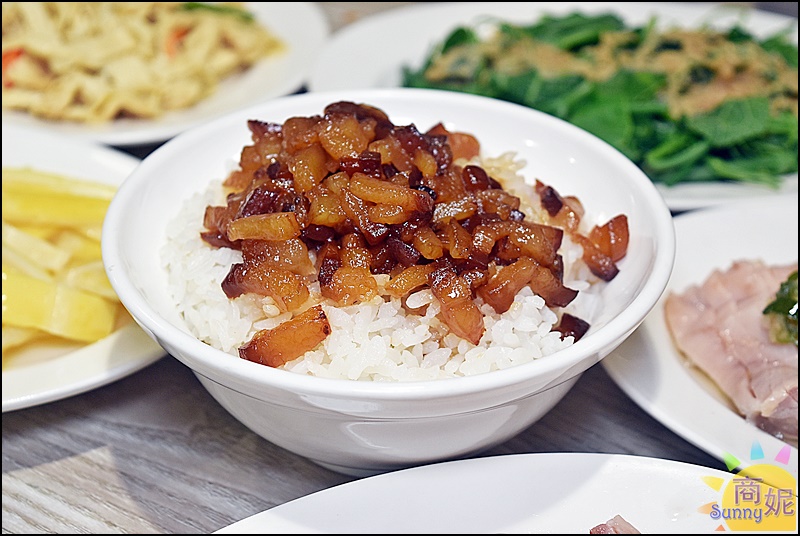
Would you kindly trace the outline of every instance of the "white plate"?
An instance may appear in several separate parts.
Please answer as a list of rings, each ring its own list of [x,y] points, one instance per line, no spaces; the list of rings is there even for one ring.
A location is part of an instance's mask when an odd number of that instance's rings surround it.
[[[477,458],[418,467],[358,480],[321,491],[267,510],[218,530],[215,534],[271,533],[337,533],[341,534],[422,533],[430,534],[501,533],[541,533],[588,534],[591,528],[619,514],[643,533],[706,533],[714,531],[721,522],[697,510],[702,506],[720,499],[720,492],[711,488],[702,478],[709,477],[730,481],[732,474],[709,468],[673,461],[627,455],[564,453],[539,453]]]
[[[215,94],[189,109],[172,112],[157,119],[125,119],[94,127],[80,123],[47,121],[22,112],[3,110],[2,120],[9,123],[44,127],[72,137],[118,146],[126,146],[162,142],[183,131],[225,114],[245,107],[299,90],[305,82],[311,66],[330,35],[330,27],[327,19],[316,2],[250,2],[244,6],[256,15],[258,21],[267,27],[289,46],[286,54],[263,60],[247,71],[222,81]]]
[[[166,352],[133,323],[90,345],[55,344],[19,352],[2,365],[2,412],[21,409],[69,397],[109,383],[132,373],[164,356]],[[138,159],[116,150],[44,131],[3,123],[2,128],[2,166],[7,167],[29,166],[38,170],[115,185],[119,185],[139,163]]]
[[[676,257],[674,269],[665,293],[641,325],[618,349],[603,360],[602,364],[612,378],[635,402],[656,419],[687,440],[719,459],[731,454],[739,459],[748,456],[755,441],[774,454],[787,447],[793,458],[792,474],[797,477],[797,449],[750,424],[741,417],[710,382],[684,365],[682,358],[672,342],[664,317],[664,302],[669,291],[681,292],[691,285],[702,283],[714,269],[726,269],[736,259],[761,259],[768,263],[788,263],[798,261],[798,196],[784,196],[779,198],[737,203],[690,212],[676,217]]]
[[[578,9],[587,13],[614,12],[633,25],[645,24],[654,15],[662,26],[676,24],[687,27],[697,27],[704,24],[719,28],[728,28],[739,22],[756,36],[767,36],[793,26],[793,41],[797,42],[797,19],[761,11],[746,11],[744,17],[742,8],[721,7],[717,4],[697,2],[654,3],[606,2],[505,2],[479,3],[425,3],[392,10],[362,19],[335,34],[318,58],[308,83],[309,91],[380,87],[396,87],[402,84],[402,66],[418,68],[432,49],[457,25],[474,24],[483,17],[491,16],[514,22],[530,23],[546,13],[564,14]],[[796,173],[787,177],[778,191],[759,186],[731,183],[681,184],[671,188],[657,185],[671,211],[681,211],[704,207],[742,198],[772,197],[777,194],[798,192],[798,178]]]

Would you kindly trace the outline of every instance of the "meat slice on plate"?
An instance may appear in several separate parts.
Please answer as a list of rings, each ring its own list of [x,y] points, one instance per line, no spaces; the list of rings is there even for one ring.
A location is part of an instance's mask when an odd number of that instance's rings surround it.
[[[640,534],[642,533],[638,530],[621,516],[617,515],[603,523],[602,523],[590,529],[589,534]]]
[[[676,345],[689,361],[705,373],[731,401],[747,421],[785,441],[796,444],[798,428],[798,350],[794,344],[777,344],[770,339],[768,323],[762,310],[774,299],[779,287],[797,267],[797,263],[789,265],[769,265],[757,260],[738,260],[726,270],[716,270],[700,285],[691,286],[682,293],[670,293],[665,303],[666,322]]]

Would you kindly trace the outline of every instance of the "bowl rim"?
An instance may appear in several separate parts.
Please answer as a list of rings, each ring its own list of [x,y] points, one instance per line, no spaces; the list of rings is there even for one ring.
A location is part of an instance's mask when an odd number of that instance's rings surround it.
[[[590,133],[554,116],[520,105],[483,96],[433,89],[403,88],[369,88],[357,90],[336,90],[295,94],[281,97],[228,114],[179,134],[145,157],[119,188],[110,205],[104,223],[101,243],[104,263],[110,282],[135,321],[152,337],[182,350],[199,363],[190,363],[182,356],[171,354],[199,374],[218,382],[208,371],[231,376],[238,384],[271,386],[295,393],[361,400],[407,400],[419,398],[446,398],[512,387],[537,377],[571,369],[586,361],[585,356],[606,353],[570,376],[581,373],[609,353],[609,345],[618,344],[634,331],[656,304],[667,286],[675,258],[675,234],[672,216],[662,196],[641,169],[611,145]],[[114,239],[124,224],[120,215],[155,169],[176,150],[232,123],[271,113],[282,117],[281,106],[298,104],[321,109],[329,103],[345,100],[381,106],[373,101],[415,101],[420,99],[433,103],[460,103],[465,107],[489,109],[506,114],[526,116],[548,128],[559,129],[589,145],[597,147],[623,170],[628,181],[636,182],[647,211],[652,214],[653,236],[656,241],[655,255],[651,261],[650,274],[628,306],[603,326],[600,332],[592,333],[571,346],[534,361],[487,373],[454,378],[389,382],[377,382],[319,377],[293,373],[247,361],[212,347],[167,321],[151,307],[126,275],[117,267],[123,257],[120,241]]]

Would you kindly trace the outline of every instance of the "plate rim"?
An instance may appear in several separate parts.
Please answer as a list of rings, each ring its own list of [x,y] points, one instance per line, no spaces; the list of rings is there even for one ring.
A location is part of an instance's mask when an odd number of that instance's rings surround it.
[[[215,534],[270,533],[264,526],[278,520],[294,526],[280,529],[294,528],[300,533],[314,531],[297,520],[298,509],[315,505],[333,496],[348,498],[356,493],[385,491],[398,481],[413,478],[430,477],[433,472],[439,483],[443,475],[448,486],[456,485],[455,476],[490,470],[504,474],[511,470],[529,470],[533,467],[546,465],[550,468],[569,468],[581,463],[601,467],[605,464],[622,467],[626,470],[642,469],[655,473],[679,473],[688,477],[704,475],[696,479],[700,482],[705,476],[726,480],[731,479],[736,475],[721,470],[681,461],[630,454],[593,452],[528,452],[476,457],[428,464],[371,476],[332,486],[263,510],[214,531]],[[562,472],[570,479],[581,479],[573,472]],[[536,517],[535,505],[531,504],[530,518]],[[621,512],[609,512],[608,519]],[[606,520],[598,519],[596,525]],[[330,532],[335,532],[337,527],[332,527]],[[341,520],[347,519],[347,515],[342,515]],[[419,490],[424,497],[425,490]],[[592,526],[586,526],[587,533]]]

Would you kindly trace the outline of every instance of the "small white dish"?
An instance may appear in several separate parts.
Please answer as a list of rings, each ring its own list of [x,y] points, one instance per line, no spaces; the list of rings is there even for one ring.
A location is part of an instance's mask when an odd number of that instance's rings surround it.
[[[361,533],[492,534],[515,533],[588,534],[590,529],[619,514],[643,533],[676,533],[693,534],[714,532],[722,522],[698,510],[722,496],[703,479],[716,478],[721,482],[729,481],[734,475],[714,469],[674,461],[618,454],[538,453],[479,458],[429,465],[366,478],[320,491],[259,513],[220,529],[214,534]]]
[[[646,319],[634,333],[602,362],[612,379],[640,406],[657,420],[693,444],[721,460],[729,454],[741,459],[749,454],[754,441],[758,441],[764,449],[776,452],[787,447],[795,461],[789,471],[797,478],[797,449],[747,422],[733,409],[714,385],[685,365],[679,352],[674,346],[664,318],[664,301],[670,292],[679,292],[691,285],[702,283],[714,269],[725,269],[736,259],[761,259],[767,263],[783,264],[798,261],[798,196],[784,196],[779,198],[748,201],[686,213],[675,218],[676,236],[676,261],[666,291]]]
[[[256,16],[257,20],[286,43],[288,48],[285,54],[265,59],[247,71],[222,81],[214,94],[191,108],[170,113],[156,119],[124,119],[97,126],[71,122],[47,121],[23,112],[3,110],[3,121],[19,125],[40,126],[71,137],[117,146],[127,146],[162,142],[185,130],[232,111],[300,90],[308,75],[312,64],[330,35],[330,25],[322,9],[315,2],[249,2],[244,6]]]
[[[639,325],[664,290],[673,263],[674,233],[671,214],[650,180],[623,155],[595,137],[561,120],[511,103],[465,94],[421,89],[395,88],[291,95],[243,110],[179,135],[144,159],[114,197],[105,220],[102,250],[109,281],[133,316],[170,354],[191,368],[202,384],[221,405],[244,424],[269,441],[335,471],[358,476],[462,457],[496,446],[534,423],[564,397],[583,371],[600,361]],[[536,177],[562,193],[579,197],[587,213],[598,222],[625,213],[630,224],[629,246],[617,277],[597,290],[603,306],[596,311],[590,331],[575,344],[530,362],[481,374],[431,381],[358,381],[311,376],[265,366],[212,347],[193,334],[181,312],[180,295],[171,293],[171,274],[163,266],[167,231],[185,201],[231,173],[245,146],[253,142],[247,123],[252,119],[282,124],[289,118],[322,114],[327,106],[342,101],[366,104],[384,111],[395,125],[414,125],[423,133],[441,121],[450,131],[472,133],[479,141],[482,154],[496,157],[510,152],[526,163],[519,171],[531,185]],[[201,230],[202,216],[196,215],[197,229]]]
[[[165,355],[164,350],[145,334],[135,323],[131,323],[98,342],[87,345],[64,343],[38,346],[20,351],[2,364],[2,412],[22,409],[62,399],[108,384],[143,368]],[[7,167],[29,166],[37,170],[116,185],[120,185],[139,163],[138,159],[116,150],[69,137],[63,137],[46,131],[2,123],[2,166]]]
[[[783,15],[717,3],[699,2],[662,3],[658,2],[523,2],[462,3],[445,2],[441,3],[421,3],[366,17],[336,33],[317,59],[308,84],[310,91],[398,87],[402,82],[402,66],[418,68],[432,48],[458,25],[471,24],[494,17],[513,22],[530,23],[545,14],[566,14],[576,10],[588,13],[614,12],[629,24],[644,25],[654,16],[661,26],[697,27],[704,25],[719,28],[729,28],[738,23],[757,36],[765,37],[793,26],[792,40],[797,43],[797,19]],[[671,210],[678,212],[720,204],[740,199],[769,198],[785,194],[798,195],[798,174],[787,175],[778,191],[759,185],[719,182],[711,183],[681,184],[671,187],[656,185]],[[364,46],[365,43],[379,43],[379,46]],[[386,38],[401,34],[403,38]]]

